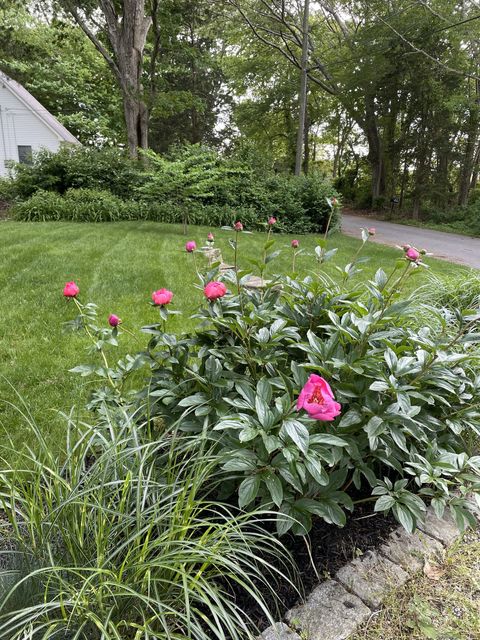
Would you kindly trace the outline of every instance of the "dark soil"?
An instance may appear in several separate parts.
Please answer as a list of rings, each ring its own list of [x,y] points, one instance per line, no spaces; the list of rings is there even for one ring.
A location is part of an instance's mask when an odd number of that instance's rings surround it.
[[[321,581],[334,576],[336,571],[350,561],[366,552],[379,546],[398,525],[393,517],[387,517],[377,514],[372,515],[372,504],[356,505],[355,514],[351,516],[344,528],[330,525],[317,518],[306,541],[302,536],[287,535],[281,540],[292,555],[300,572],[301,586],[306,597]],[[281,603],[277,614],[279,621],[289,609],[300,601],[299,594],[291,585],[283,583],[278,585],[276,592]],[[242,605],[252,622],[262,630],[267,627],[269,623],[257,603],[247,599]],[[315,568],[311,565],[309,546]],[[271,602],[273,611],[275,605]]]

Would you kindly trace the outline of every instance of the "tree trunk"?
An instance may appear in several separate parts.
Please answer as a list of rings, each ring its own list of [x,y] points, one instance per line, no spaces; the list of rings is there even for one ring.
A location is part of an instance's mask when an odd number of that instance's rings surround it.
[[[480,167],[480,144],[479,144],[476,151],[475,156],[471,182],[470,186],[470,190],[474,190],[475,189],[477,184]]]
[[[299,100],[299,124],[297,136],[295,171],[295,175],[300,176],[303,162],[303,150],[306,110],[307,106],[307,79],[308,54],[309,8],[310,0],[304,0],[303,21],[303,38],[302,47],[301,70],[301,76]]]
[[[479,126],[479,106],[476,101],[470,108],[467,129],[467,137],[460,175],[459,184],[458,205],[463,206],[468,205],[468,199],[472,176],[474,168],[475,152],[477,141]],[[477,97],[480,93],[480,80],[477,83]]]
[[[377,118],[375,111],[374,96],[366,96],[365,105],[365,120],[363,129],[367,138],[369,148],[368,159],[371,167],[372,177],[372,204],[375,205],[375,200],[384,195],[385,189],[384,168],[382,146],[378,128]]]
[[[148,148],[148,108],[143,98],[142,74],[144,49],[148,32],[153,19],[145,14],[145,0],[122,0],[121,11],[117,12],[117,7],[112,0],[99,0],[99,8],[105,19],[106,31],[113,56],[89,25],[89,12],[80,12],[78,4],[69,0],[64,0],[63,4],[105,59],[113,73],[122,93],[128,147],[131,157],[137,157],[139,148]]]

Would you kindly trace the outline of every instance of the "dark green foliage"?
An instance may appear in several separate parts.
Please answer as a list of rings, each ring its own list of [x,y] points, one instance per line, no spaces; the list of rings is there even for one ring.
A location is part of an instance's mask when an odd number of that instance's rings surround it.
[[[34,154],[32,165],[20,164],[14,164],[14,179],[11,188],[11,196],[21,200],[28,198],[40,189],[57,192],[61,194],[72,188],[83,188],[107,190],[122,198],[127,198],[132,196],[134,189],[141,177],[141,168],[138,162],[131,160],[124,151],[114,148],[105,148],[99,149],[73,145],[63,145],[58,152],[42,150]]]
[[[64,147],[58,154],[43,151],[35,155],[33,165],[15,165],[15,176],[12,182],[4,181],[2,189],[11,201],[20,201],[13,208],[12,215],[19,220],[113,221],[123,219],[146,219],[172,223],[181,222],[219,226],[228,225],[239,219],[250,229],[263,228],[270,215],[277,218],[276,230],[294,233],[324,232],[331,212],[328,199],[338,195],[330,183],[318,173],[299,177],[274,173],[254,167],[241,157],[221,155],[214,150],[198,145],[176,147],[168,157],[146,152],[143,164],[132,161],[123,152],[113,149],[96,150],[83,147]],[[338,226],[338,208],[335,209],[330,228]],[[97,189],[99,203],[95,202]]]

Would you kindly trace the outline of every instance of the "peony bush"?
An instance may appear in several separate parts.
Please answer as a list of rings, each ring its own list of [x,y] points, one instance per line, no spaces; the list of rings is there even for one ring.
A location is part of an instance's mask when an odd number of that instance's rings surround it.
[[[105,352],[96,337],[98,330],[75,295],[81,313],[73,327],[87,326],[102,354],[104,365],[75,368],[83,375],[95,374],[104,380],[92,397],[90,407],[100,412],[118,408],[138,417],[142,438],[148,439],[178,423],[181,432],[208,438],[218,455],[219,500],[237,501],[240,508],[257,506],[277,512],[276,524],[279,535],[291,529],[298,534],[308,533],[314,516],[342,527],[358,502],[370,501],[376,512],[391,512],[408,531],[416,529],[430,503],[440,517],[448,507],[460,528],[475,524],[466,495],[480,493],[480,457],[475,455],[475,443],[480,433],[480,372],[478,368],[479,313],[458,310],[454,319],[441,308],[427,307],[429,323],[420,322],[418,302],[402,293],[404,285],[424,264],[425,252],[406,245],[388,274],[379,268],[372,280],[362,279],[360,250],[334,281],[322,272],[324,262],[334,258],[335,250],[327,250],[326,234],[312,257],[312,274],[304,278],[281,274],[253,288],[250,274],[237,266],[239,239],[244,227],[239,220],[234,227],[235,269],[221,273],[217,264],[199,274],[206,301],[197,314],[198,330],[177,336],[166,331],[173,293],[167,290],[153,303],[159,306],[160,321],[142,329],[149,337],[147,349],[114,365],[106,364]],[[266,265],[277,255],[269,232],[276,221],[269,220],[264,255],[258,269],[263,279]],[[128,387],[129,375],[141,367],[147,374],[141,389]],[[362,248],[376,231],[362,231]],[[293,267],[300,243],[292,242]],[[117,324],[112,330],[116,337],[121,329]]]

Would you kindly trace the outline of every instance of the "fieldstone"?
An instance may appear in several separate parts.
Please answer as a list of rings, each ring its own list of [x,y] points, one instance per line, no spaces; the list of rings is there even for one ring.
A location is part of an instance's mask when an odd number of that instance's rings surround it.
[[[251,276],[244,282],[244,286],[248,288],[255,289],[259,289],[264,288],[269,281],[265,281],[265,280],[258,276]]]
[[[301,640],[301,638],[284,623],[277,623],[267,628],[259,637],[259,640]]]
[[[418,525],[418,527],[428,535],[435,538],[441,542],[446,546],[450,546],[459,536],[460,532],[451,515],[448,511],[445,511],[443,518],[439,519],[435,514],[434,510],[430,507],[428,507],[424,523]]]
[[[211,265],[218,262],[221,263],[223,262],[222,254],[220,249],[211,247],[204,247],[203,252],[208,261],[208,264]]]
[[[476,496],[471,493],[467,495],[466,499],[470,509],[480,523],[480,504],[476,497]]]
[[[370,609],[357,597],[349,593],[337,582],[333,580],[328,580],[314,589],[304,604],[296,607],[287,612],[286,619],[290,625],[299,631],[301,635],[309,640],[345,640],[355,631],[357,627],[366,621],[371,614]]]
[[[375,552],[368,551],[360,558],[356,559],[340,569],[335,577],[348,589],[363,600],[368,606],[374,609],[378,609],[387,593],[394,587],[402,586],[410,576],[399,566]]]
[[[423,569],[425,558],[434,555],[442,555],[443,547],[437,540],[418,530],[412,534],[407,533],[403,527],[400,527],[391,533],[386,542],[381,545],[379,549],[381,553],[394,563],[399,565],[408,572],[417,572]]]

